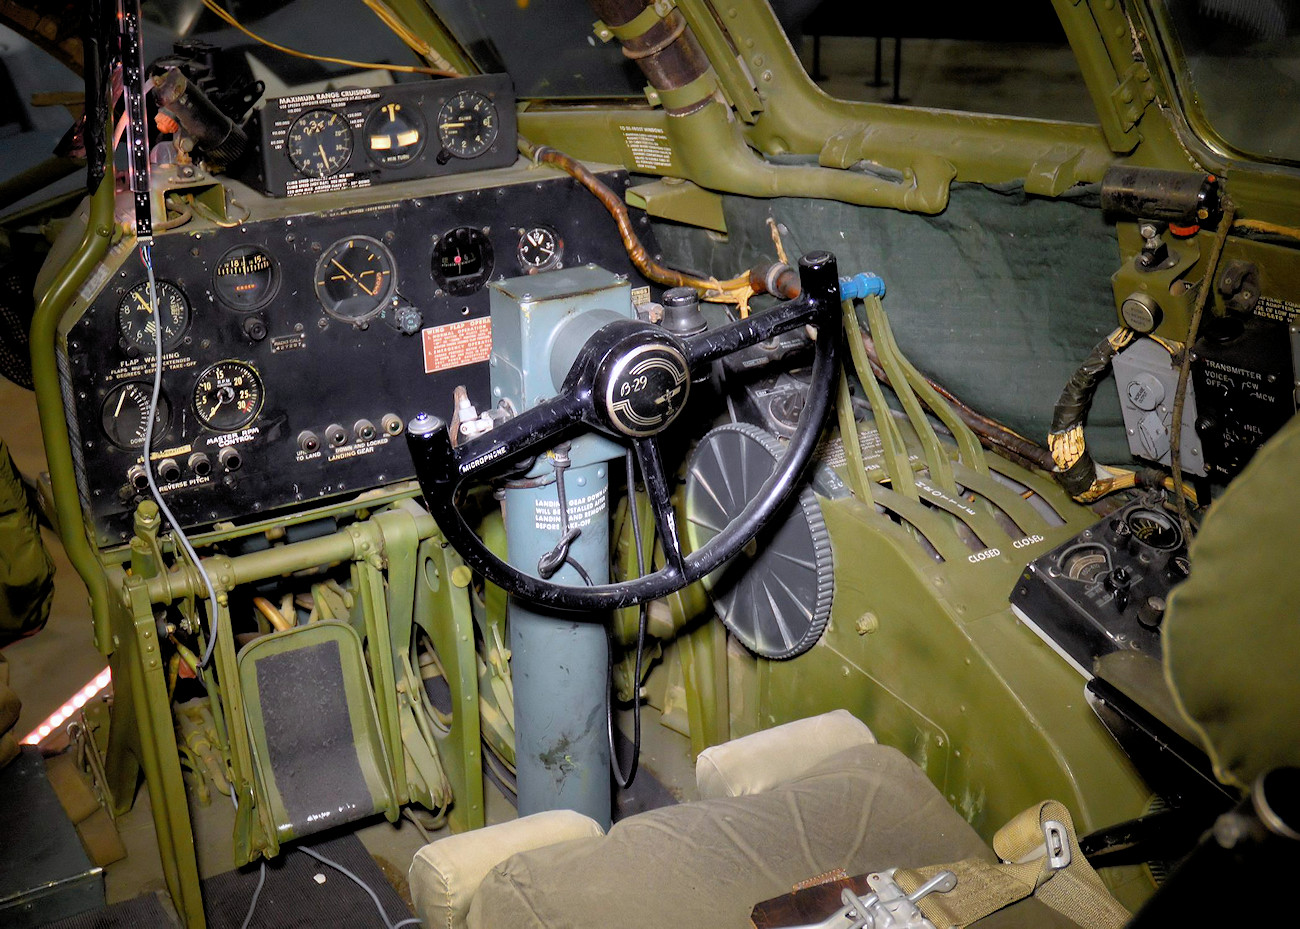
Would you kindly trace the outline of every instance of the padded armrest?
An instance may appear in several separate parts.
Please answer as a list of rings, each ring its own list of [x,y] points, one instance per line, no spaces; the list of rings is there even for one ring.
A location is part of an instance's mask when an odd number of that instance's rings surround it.
[[[763,792],[790,782],[802,776],[830,757],[846,749],[877,742],[869,728],[845,709],[840,709],[778,726],[705,749],[697,758],[696,769],[697,788],[702,799],[743,796]]]
[[[415,910],[429,929],[459,929],[464,926],[470,903],[484,878],[493,868],[517,852],[527,851],[574,839],[604,836],[604,830],[591,818],[573,811],[554,809],[474,831],[440,839],[421,848],[416,854],[409,871],[409,879]]]

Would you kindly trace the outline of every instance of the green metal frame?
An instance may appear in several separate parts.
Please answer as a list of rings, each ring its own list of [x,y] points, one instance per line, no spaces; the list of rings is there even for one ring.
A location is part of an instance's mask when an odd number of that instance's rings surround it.
[[[334,563],[349,563],[358,590],[369,669],[368,686],[375,696],[385,763],[394,775],[395,803],[385,813],[395,821],[400,805],[413,800],[436,810],[450,806],[453,829],[473,829],[484,823],[473,623],[460,559],[442,540],[431,517],[416,507],[398,505],[329,535],[236,557],[213,555],[203,560],[217,593],[217,610],[208,627],[215,630],[216,677],[208,682],[229,762],[229,780],[238,802],[235,841],[236,864],[278,853],[281,824],[274,822],[256,771],[229,610],[228,593],[242,585]],[[182,773],[173,730],[155,610],[170,604],[192,602],[205,592],[199,576],[187,563],[164,571],[156,511],[147,501],[138,517],[131,569],[109,567],[110,587],[120,595],[109,598],[115,690],[120,694],[106,762],[117,811],[130,808],[141,768],[149,788],[168,888],[187,926],[203,926],[202,905]],[[454,692],[461,700],[446,731],[435,731],[420,701],[426,699],[408,649],[416,623],[432,637]]]

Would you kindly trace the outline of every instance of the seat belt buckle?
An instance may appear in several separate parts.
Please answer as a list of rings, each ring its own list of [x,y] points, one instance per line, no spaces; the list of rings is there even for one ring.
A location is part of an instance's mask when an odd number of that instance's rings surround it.
[[[1011,864],[1025,864],[1045,858],[1046,870],[1053,872],[1058,871],[1066,867],[1071,863],[1072,857],[1069,832],[1064,824],[1055,820],[1044,820],[1041,826],[1045,842]]]
[[[873,892],[865,896],[858,896],[851,888],[845,888],[840,896],[844,906],[821,922],[791,929],[936,929],[933,923],[925,917],[916,904],[931,893],[947,893],[957,886],[957,876],[950,870],[940,871],[909,895],[892,879],[897,869],[869,873],[866,879]]]
[[[1045,842],[1045,849],[1048,870],[1057,871],[1066,867],[1071,863],[1072,855],[1068,829],[1061,822],[1053,820],[1045,820],[1042,825]]]

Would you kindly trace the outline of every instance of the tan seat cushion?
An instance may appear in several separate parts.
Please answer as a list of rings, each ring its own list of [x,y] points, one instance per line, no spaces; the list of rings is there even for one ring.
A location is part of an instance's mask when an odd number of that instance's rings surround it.
[[[464,925],[470,902],[484,876],[494,867],[515,853],[545,847],[575,839],[598,838],[604,834],[599,824],[585,815],[567,809],[539,813],[471,832],[444,838],[423,847],[416,854],[408,874],[415,910],[429,929],[448,929]]]
[[[917,866],[993,854],[908,758],[889,747],[865,743],[836,754],[789,783],[757,795],[706,800],[650,811],[617,823],[603,839],[582,840],[515,855],[485,876],[468,913],[470,929],[565,929],[623,927],[639,929],[749,929],[749,915],[755,903],[790,891],[796,883],[839,867],[851,875],[894,866]]]
[[[736,797],[766,791],[802,776],[828,758],[846,749],[876,742],[868,727],[845,709],[838,710],[774,727],[706,749],[697,757],[696,770],[697,787],[701,798]]]

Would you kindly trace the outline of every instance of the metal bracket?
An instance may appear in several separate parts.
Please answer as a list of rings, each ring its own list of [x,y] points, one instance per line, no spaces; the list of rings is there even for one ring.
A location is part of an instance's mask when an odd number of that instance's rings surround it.
[[[1124,132],[1132,129],[1140,119],[1147,105],[1156,97],[1149,69],[1143,64],[1135,62],[1123,73],[1111,95],[1111,101]]]
[[[893,878],[897,869],[867,874],[867,882],[874,892],[862,898],[850,888],[844,888],[841,897],[844,906],[820,922],[790,929],[935,929],[934,924],[926,918],[916,904],[931,893],[947,893],[957,886],[957,876],[950,870],[941,871],[910,894],[906,894]]]

